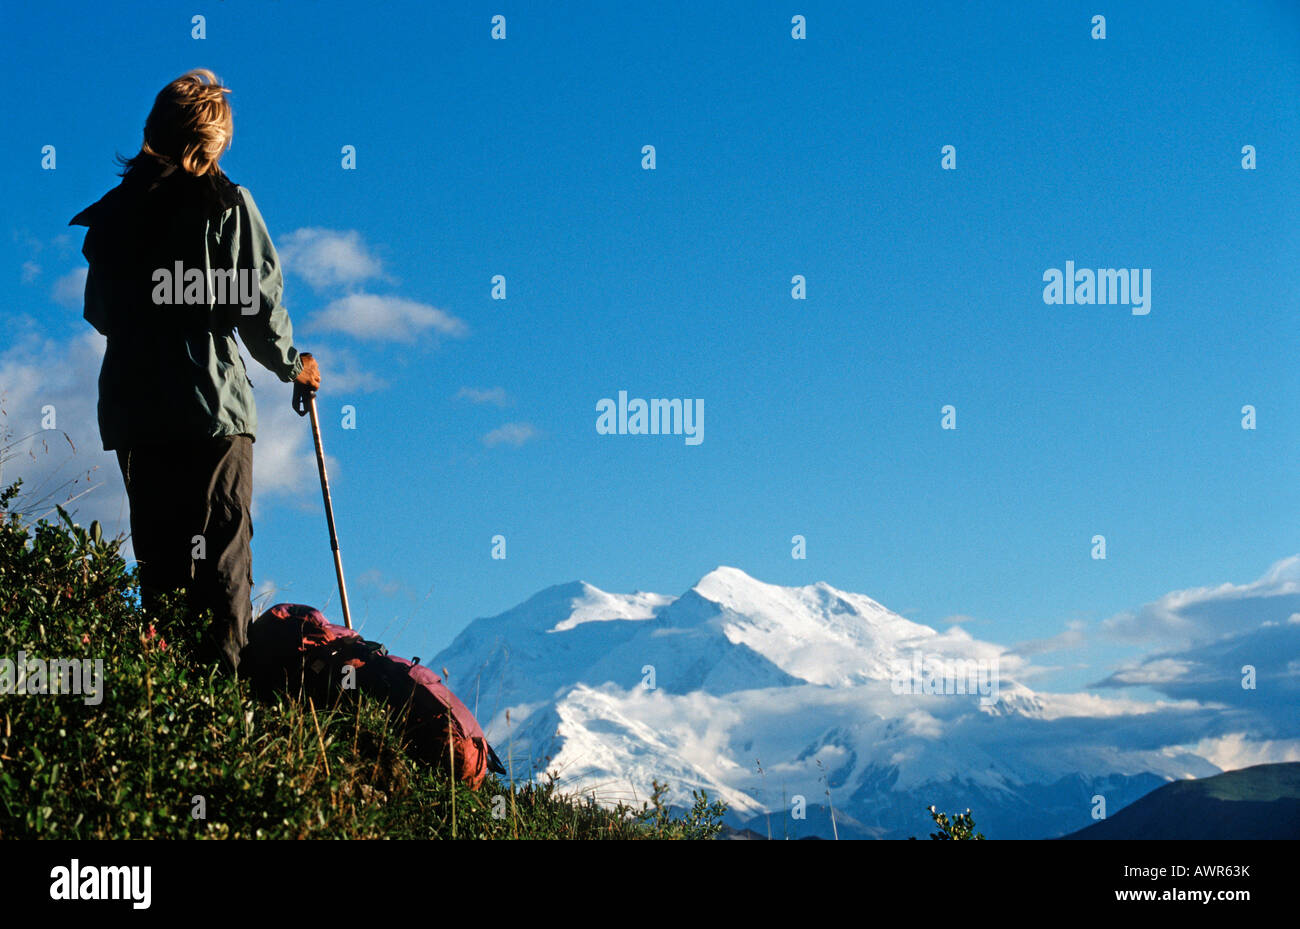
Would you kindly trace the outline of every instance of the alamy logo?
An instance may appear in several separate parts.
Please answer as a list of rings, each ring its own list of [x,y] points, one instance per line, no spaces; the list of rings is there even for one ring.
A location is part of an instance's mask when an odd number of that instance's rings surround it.
[[[148,909],[151,903],[151,866],[82,866],[75,857],[68,866],[57,866],[50,871],[51,878],[50,897],[55,900],[130,900],[134,909]]]
[[[1107,269],[1076,268],[1073,260],[1065,262],[1065,269],[1050,268],[1045,271],[1042,278],[1046,285],[1043,292],[1043,302],[1050,305],[1072,304],[1131,305],[1133,315],[1148,315],[1151,307],[1151,268]]]
[[[257,269],[210,269],[206,272],[197,268],[185,269],[182,262],[176,261],[173,268],[157,268],[151,278],[155,286],[151,297],[156,305],[240,305],[242,315],[256,315],[259,307],[260,276]]]
[[[913,653],[911,665],[902,660],[893,662],[891,673],[891,691],[895,694],[958,695],[980,695],[980,705],[992,706],[999,701],[999,659],[950,659],[937,656],[925,656],[918,650]]]
[[[80,694],[87,705],[98,705],[103,701],[104,659],[50,659],[28,658],[24,651],[18,651],[16,659],[0,658],[0,695],[41,695]]]
[[[596,431],[602,435],[684,435],[686,445],[700,445],[703,440],[704,399],[628,399],[627,391],[619,390],[617,403],[612,398],[603,398],[596,403],[597,412]]]

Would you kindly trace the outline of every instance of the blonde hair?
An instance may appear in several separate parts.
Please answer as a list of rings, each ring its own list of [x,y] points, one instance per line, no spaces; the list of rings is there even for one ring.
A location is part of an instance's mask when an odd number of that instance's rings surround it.
[[[216,75],[208,69],[194,69],[172,81],[159,92],[144,127],[144,137],[140,152],[134,158],[123,160],[125,174],[148,156],[172,164],[191,175],[221,174],[217,162],[229,147],[233,133],[233,115],[227,96],[231,90],[222,85]]]

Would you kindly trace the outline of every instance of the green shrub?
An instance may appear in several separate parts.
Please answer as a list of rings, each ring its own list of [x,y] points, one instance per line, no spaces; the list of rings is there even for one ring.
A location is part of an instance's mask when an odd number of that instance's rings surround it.
[[[932,840],[985,840],[984,834],[975,832],[975,823],[971,812],[968,808],[964,813],[958,814],[950,819],[946,813],[937,812],[935,806],[929,806],[928,811],[939,831],[929,835]]]

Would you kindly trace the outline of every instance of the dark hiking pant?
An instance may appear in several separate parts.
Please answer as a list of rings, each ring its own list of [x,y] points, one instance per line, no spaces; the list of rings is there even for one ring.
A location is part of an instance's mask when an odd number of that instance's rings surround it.
[[[243,435],[145,445],[116,452],[130,503],[130,522],[135,555],[139,563],[142,603],[165,639],[167,630],[156,623],[158,596],[183,589],[188,592],[188,630],[172,630],[188,640],[199,640],[199,660],[219,661],[228,673],[236,672],[251,620],[251,537],[252,439]],[[205,629],[198,630],[206,609],[212,610],[212,619]]]

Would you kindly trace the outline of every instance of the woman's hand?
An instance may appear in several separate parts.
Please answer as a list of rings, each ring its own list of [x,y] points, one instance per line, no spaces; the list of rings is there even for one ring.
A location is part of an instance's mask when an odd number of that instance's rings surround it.
[[[309,353],[299,353],[303,363],[302,369],[294,381],[315,390],[319,389],[321,378],[319,367],[313,356]]]

